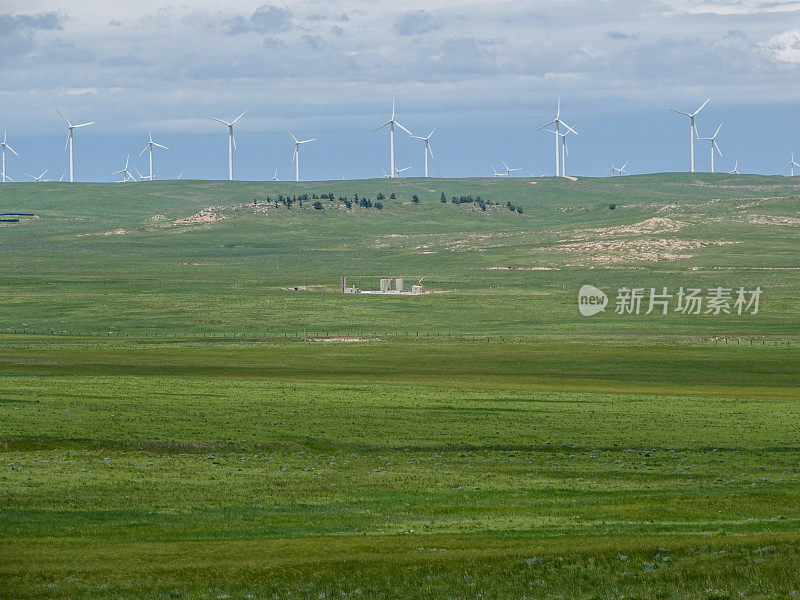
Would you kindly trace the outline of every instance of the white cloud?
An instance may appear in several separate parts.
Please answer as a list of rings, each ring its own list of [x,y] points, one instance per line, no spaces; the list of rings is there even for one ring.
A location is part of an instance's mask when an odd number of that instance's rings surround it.
[[[800,65],[800,30],[793,30],[783,32],[771,38],[762,46],[769,56],[775,60],[780,62]]]
[[[269,117],[263,125],[280,127],[279,114],[290,120],[299,114],[357,114],[380,97],[404,96],[439,112],[495,107],[499,103],[519,108],[550,101],[560,92],[584,104],[623,97],[660,106],[668,99],[705,91],[719,100],[753,98],[763,102],[785,97],[794,87],[786,82],[787,71],[800,68],[798,30],[786,31],[786,12],[800,10],[800,2],[653,0],[559,0],[545,4],[499,0],[477,3],[457,0],[342,2],[264,0],[223,2],[219,0],[176,1],[141,0],[134,17],[123,0],[85,1],[71,5],[68,13],[57,12],[62,0],[37,0],[37,13],[29,13],[21,0],[11,0],[7,15],[0,15],[0,24],[24,24],[15,55],[5,54],[3,107],[21,123],[37,127],[36,111],[51,113],[55,103],[81,100],[89,113],[125,114],[136,120],[156,118],[182,123],[246,103]],[[67,90],[93,90],[80,96],[70,95]]]

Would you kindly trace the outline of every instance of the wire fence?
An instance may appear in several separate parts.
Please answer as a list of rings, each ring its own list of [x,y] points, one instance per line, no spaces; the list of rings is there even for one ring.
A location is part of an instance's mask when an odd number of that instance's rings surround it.
[[[145,340],[222,341],[267,342],[292,341],[299,342],[378,342],[418,340],[422,341],[500,343],[534,343],[565,342],[614,343],[614,337],[619,343],[662,345],[705,345],[739,347],[800,347],[800,337],[774,336],[754,336],[696,337],[659,335],[641,339],[623,334],[616,336],[606,334],[602,335],[549,334],[511,335],[471,333],[405,331],[380,332],[376,331],[358,331],[336,332],[325,331],[263,332],[152,332],[84,331],[23,328],[5,328],[1,333],[11,336],[35,336]]]

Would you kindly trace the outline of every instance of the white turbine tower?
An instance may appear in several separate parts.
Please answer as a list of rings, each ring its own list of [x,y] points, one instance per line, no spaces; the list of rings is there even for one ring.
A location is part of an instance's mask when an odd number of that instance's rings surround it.
[[[153,147],[157,147],[168,150],[169,148],[163,145],[157,143],[153,141],[151,133],[148,125],[147,132],[148,138],[149,140],[147,144],[144,149],[140,152],[139,157],[141,157],[145,152],[149,151],[149,175],[140,177],[140,179],[147,179],[150,181],[154,181],[153,158]]]
[[[551,125],[555,125],[555,131],[551,130],[547,132],[554,133],[555,145],[555,176],[557,177],[562,176],[562,169],[560,165],[560,156],[561,152],[559,147],[561,131],[560,128],[563,125],[566,130],[578,134],[566,123],[560,119],[560,98],[558,98],[557,113],[554,119],[540,127],[536,130],[543,130]]]
[[[741,175],[741,173],[738,168],[738,156],[735,161],[735,164],[734,169],[729,172],[731,174]]]
[[[292,159],[295,163],[296,169],[296,181],[299,182],[300,180],[299,157],[299,146],[302,144],[311,142],[316,141],[316,138],[313,138],[305,140],[299,140],[289,131],[288,133],[292,138],[294,142],[294,150],[292,155]]]
[[[690,172],[695,172],[695,162],[694,141],[697,134],[697,131],[695,123],[695,117],[710,101],[710,97],[696,110],[692,113],[688,113],[674,109],[669,109],[673,112],[687,116],[690,118]]]
[[[70,176],[69,181],[74,183],[74,164],[73,141],[73,130],[77,128],[88,126],[94,124],[94,122],[90,122],[74,125],[57,109],[56,109],[58,113],[67,124],[68,128],[68,134],[67,141],[65,145],[65,150],[69,149],[69,172]]]
[[[392,115],[390,120],[379,126],[374,129],[373,132],[377,131],[388,125],[390,133],[390,177],[395,178],[397,175],[397,170],[395,167],[394,129],[396,125],[411,136],[414,134],[395,120],[395,103],[393,99],[392,104]]]
[[[129,156],[130,155],[126,156],[126,161],[124,167],[118,171],[111,173],[111,175],[119,175],[117,174],[123,175],[123,179],[118,182],[136,181],[136,178],[132,175],[128,169],[129,163]]]
[[[438,127],[434,127],[434,129],[425,137],[411,135],[412,138],[421,140],[425,142],[425,177],[428,178],[429,176],[428,159],[428,154],[433,159],[433,154],[430,145],[430,139]]]
[[[7,142],[7,133],[4,129],[4,135],[3,140],[0,144],[0,148],[2,151],[2,182],[5,183],[7,179],[13,181],[6,173],[6,149],[7,149],[16,156],[20,156]]]
[[[45,174],[47,173],[47,169],[38,176],[31,175],[26,173],[26,175],[32,179],[37,183],[45,181],[51,181],[49,180],[43,179]]]
[[[233,127],[249,109],[245,109],[242,113],[231,122],[229,122],[213,117],[209,118],[227,126],[229,130],[228,148],[229,168],[229,180],[233,180],[233,151],[236,147],[236,145]]]
[[[569,127],[565,132],[558,134],[561,140],[562,158],[562,163],[561,167],[562,171],[562,177],[567,177],[566,170],[566,160],[568,156],[568,151],[567,136],[571,133],[578,135],[577,131]]]
[[[620,167],[616,167],[612,158],[611,163],[611,167],[609,171],[609,175],[614,176],[621,176],[627,174],[626,168],[629,161],[627,161]]]
[[[506,169],[505,174],[506,178],[511,176],[511,172],[516,171],[520,171],[523,169],[521,168],[510,168],[505,161],[501,159],[501,161],[505,168]]]
[[[792,149],[791,153],[791,157],[790,162],[785,165],[783,169],[789,168],[790,170],[790,176],[794,178],[794,167],[800,167],[800,164],[797,163],[794,158],[793,151]]]
[[[722,126],[721,122],[714,135],[710,137],[706,137],[702,138],[698,136],[698,140],[706,141],[710,141],[711,163],[710,161],[711,169],[711,173],[715,173],[715,149],[721,158],[722,157],[722,153],[716,141],[716,139]]]

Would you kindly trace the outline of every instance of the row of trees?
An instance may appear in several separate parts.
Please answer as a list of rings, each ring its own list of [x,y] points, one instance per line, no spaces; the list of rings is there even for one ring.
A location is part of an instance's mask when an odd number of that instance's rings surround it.
[[[474,197],[471,195],[453,196],[449,200],[453,204],[476,204],[482,211],[486,211],[488,206],[502,206],[498,203],[484,199],[480,196]],[[511,212],[515,212],[519,214],[524,214],[522,208],[516,206],[509,202],[507,202],[506,206]],[[440,202],[444,204],[448,201],[446,196],[443,191],[440,197]],[[418,203],[418,199],[414,201]]]
[[[334,193],[325,193],[320,195],[314,194],[310,196],[306,194],[289,196],[279,195],[274,199],[270,196],[265,197],[267,204],[284,205],[289,208],[296,202],[302,207],[304,202],[312,201],[312,207],[316,210],[324,210],[323,199],[333,203],[335,199]],[[383,193],[378,193],[375,201],[367,197],[360,197],[356,192],[352,198],[340,195],[337,200],[348,209],[352,209],[353,205],[365,208],[374,208],[381,211],[383,207],[382,201],[386,198]],[[485,199],[480,196],[465,195],[457,196],[453,195],[450,199],[451,204],[476,204],[482,212],[487,210],[487,206],[502,206],[501,204]],[[524,214],[524,210],[508,201],[505,206],[509,211]],[[439,201],[445,205],[448,201],[447,196],[442,192]],[[419,196],[415,193],[412,197],[412,203],[419,203]],[[392,192],[388,198],[393,199],[398,197]],[[258,204],[256,199],[253,204]]]

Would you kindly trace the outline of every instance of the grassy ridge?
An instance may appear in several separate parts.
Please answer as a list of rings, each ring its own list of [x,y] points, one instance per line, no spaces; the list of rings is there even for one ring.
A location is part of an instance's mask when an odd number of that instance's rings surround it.
[[[0,227],[6,270],[0,294],[0,329],[108,333],[133,335],[182,334],[347,335],[372,334],[477,335],[606,339],[609,335],[634,341],[729,336],[778,338],[798,335],[798,201],[800,186],[791,179],[780,177],[672,174],[570,181],[543,179],[412,180],[293,183],[160,182],[140,185],[80,184],[6,185],[2,201],[6,208],[35,213],[37,217]],[[579,318],[575,309],[576,291],[585,282],[612,292],[621,287],[744,287],[764,289],[762,313],[751,317],[673,314],[621,318],[608,312],[589,320]],[[336,294],[342,274],[364,289],[376,288],[380,276],[404,276],[408,285],[423,277],[429,290],[445,292],[414,298],[343,297]],[[266,198],[284,194],[376,195],[397,193],[397,200],[385,199],[383,210],[344,207],[339,201],[322,201],[326,209],[265,205]],[[473,204],[439,203],[440,194],[479,196],[500,203],[483,212]],[[212,215],[212,222],[179,223],[197,214]],[[523,216],[505,209],[506,201],[525,208]]]

